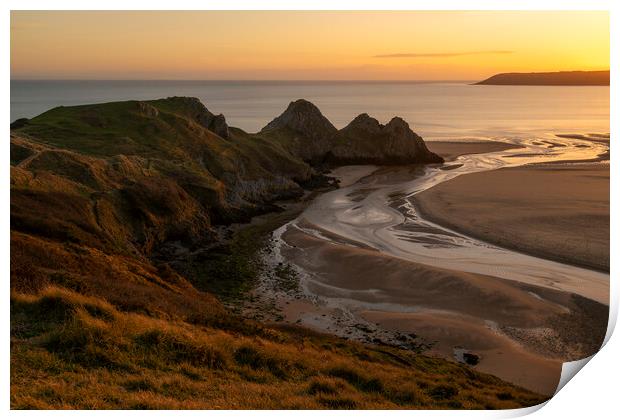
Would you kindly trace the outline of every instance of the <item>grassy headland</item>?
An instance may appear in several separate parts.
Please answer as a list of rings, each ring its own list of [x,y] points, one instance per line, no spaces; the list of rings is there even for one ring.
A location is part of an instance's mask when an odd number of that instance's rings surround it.
[[[11,408],[512,408],[538,404],[547,398],[461,365],[386,346],[368,346],[296,327],[261,323],[241,318],[223,304],[242,296],[257,276],[256,256],[269,232],[292,215],[285,212],[238,230],[223,242],[214,226],[234,222],[248,222],[251,216],[275,209],[273,201],[302,196],[304,189],[327,184],[317,168],[294,153],[278,135],[252,134],[222,125],[222,117],[211,114],[196,99],[172,98],[164,100],[55,108],[35,118],[12,125],[11,135]]]

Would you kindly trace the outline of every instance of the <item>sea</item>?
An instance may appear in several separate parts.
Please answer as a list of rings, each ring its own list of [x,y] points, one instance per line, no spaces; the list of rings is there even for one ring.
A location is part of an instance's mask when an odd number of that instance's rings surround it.
[[[190,96],[199,98],[211,112],[224,114],[229,125],[251,132],[257,132],[274,118],[283,112],[291,101],[302,98],[313,102],[337,128],[343,128],[359,113],[366,113],[384,123],[396,115],[404,118],[417,133],[427,140],[477,140],[560,134],[609,133],[609,86],[503,86],[475,85],[470,81],[425,82],[419,81],[393,82],[361,81],[240,81],[96,80],[11,80],[10,113],[11,120],[34,117],[54,107],[131,100],[145,100],[176,96]]]

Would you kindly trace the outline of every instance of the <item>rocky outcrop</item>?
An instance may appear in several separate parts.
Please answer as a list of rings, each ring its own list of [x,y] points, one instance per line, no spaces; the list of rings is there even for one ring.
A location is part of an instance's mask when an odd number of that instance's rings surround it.
[[[205,128],[216,134],[224,139],[229,139],[229,129],[224,116],[221,114],[217,115],[211,114],[205,107],[203,112],[195,116],[196,121]]]
[[[428,150],[422,138],[411,130],[407,122],[399,117],[392,118],[387,125],[382,125],[375,119],[366,114],[361,114],[339,132],[329,156],[326,158],[333,164],[367,163],[388,165],[395,164],[428,163],[441,163],[443,159]]]
[[[276,139],[291,153],[312,164],[371,164],[387,165],[443,162],[442,158],[428,150],[422,138],[412,131],[408,124],[401,117],[394,117],[388,124],[383,125],[367,114],[361,114],[340,131],[336,129],[314,104],[301,99],[290,103],[286,111],[263,128],[259,134]]]
[[[147,102],[139,101],[138,103],[137,101],[137,106],[140,113],[144,115],[152,118],[156,118],[159,114],[159,110],[155,107]]]
[[[165,99],[156,101],[151,101],[155,107],[165,101],[167,105],[178,112],[181,112],[194,120],[203,127],[209,130],[224,139],[229,139],[229,128],[223,114],[216,115],[210,112],[202,102],[198,98],[188,97],[170,97]]]
[[[215,133],[224,139],[228,139],[229,135],[229,129],[223,114],[219,114],[214,116],[206,122],[205,128],[206,128]]]
[[[338,131],[313,103],[300,99],[290,103],[286,110],[263,128],[259,134],[275,137],[292,153],[307,162],[319,163],[331,149],[335,137]]]

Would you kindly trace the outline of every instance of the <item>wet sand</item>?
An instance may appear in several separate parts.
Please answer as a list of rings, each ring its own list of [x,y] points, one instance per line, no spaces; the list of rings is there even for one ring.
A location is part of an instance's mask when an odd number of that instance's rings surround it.
[[[283,238],[291,247],[283,251],[286,258],[310,273],[319,272],[320,276],[306,280],[307,293],[322,297],[319,304],[289,304],[285,313],[289,322],[300,320],[306,325],[341,334],[359,328],[358,320],[363,319],[370,325],[351,333],[355,339],[370,342],[377,342],[376,330],[383,341],[395,343],[386,336],[386,331],[402,334],[413,333],[424,343],[432,345],[426,353],[454,360],[455,349],[463,348],[481,358],[476,368],[538,392],[553,393],[558,382],[563,361],[580,359],[598,350],[605,333],[607,306],[590,301],[585,305],[571,294],[494,277],[437,268],[415,263],[384,255],[376,251],[323,241],[294,228],[287,230]],[[339,308],[354,315],[353,320],[336,312]]]
[[[542,164],[464,175],[438,185],[415,196],[414,201],[417,208],[425,218],[484,241],[537,256],[562,262],[609,272],[609,165],[598,163],[588,164]]]
[[[328,175],[332,176],[338,179],[340,188],[349,186],[353,184],[362,178],[371,174],[380,168],[373,165],[352,165],[350,166],[344,166],[336,168],[329,173]]]
[[[457,238],[435,226],[404,218],[399,203],[407,202],[399,187],[425,174],[424,167],[388,168],[349,167],[340,169],[335,173],[344,182],[341,189],[318,197],[299,218],[274,232],[274,238],[264,256],[270,268],[255,291],[255,298],[273,309],[273,320],[299,324],[366,343],[386,343],[461,362],[463,351],[479,357],[474,368],[544,394],[553,394],[558,383],[563,362],[583,358],[598,350],[605,334],[608,314],[608,280],[587,274],[585,270],[550,262],[546,265],[531,258],[505,257],[516,267],[528,267],[518,279],[509,279],[513,272],[503,265],[496,270],[466,271],[460,266],[474,268],[460,251],[472,246],[469,240]],[[563,165],[538,165],[460,176],[431,188],[429,192],[474,175],[488,180],[505,171],[522,171],[532,177],[518,187],[506,188],[500,180],[495,187],[500,199],[488,206],[488,213],[469,213],[472,226],[477,226],[483,219],[494,220],[493,207],[506,202],[515,207],[514,199],[529,200],[526,184],[539,184],[538,174],[545,178],[551,173],[572,173]],[[450,150],[443,150],[444,156],[507,150],[506,144],[451,143]],[[297,287],[285,291],[282,279],[270,273],[295,271]],[[569,192],[570,174],[556,193],[555,207]],[[472,182],[469,193],[476,191],[481,200],[493,196],[495,190],[479,188]],[[531,213],[552,218],[553,205],[549,205]],[[497,257],[505,254],[473,244],[475,250]],[[602,186],[594,173],[579,172],[585,179]],[[542,188],[536,196],[543,202],[548,195]],[[437,169],[450,172],[452,162]],[[449,203],[455,206],[462,200],[460,196]],[[536,223],[533,217],[520,223]],[[413,245],[416,240],[423,241],[420,248]],[[593,201],[580,204],[589,209]],[[447,210],[445,218],[456,219]],[[547,180],[555,185],[557,178]]]
[[[475,154],[507,150],[518,148],[522,146],[504,142],[492,141],[478,141],[474,142],[456,141],[426,141],[427,147],[433,152],[441,156],[447,161],[452,160],[459,156],[467,154]]]

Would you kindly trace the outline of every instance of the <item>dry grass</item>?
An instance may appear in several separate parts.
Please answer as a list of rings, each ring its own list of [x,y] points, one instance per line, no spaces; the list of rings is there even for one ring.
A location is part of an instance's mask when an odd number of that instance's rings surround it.
[[[90,296],[101,297],[122,310],[136,312],[160,318],[189,320],[200,323],[204,320],[221,318],[224,312],[222,307],[213,296],[199,292],[185,279],[165,265],[157,267],[146,261],[121,255],[107,254],[99,250],[79,245],[55,242],[16,232],[11,232],[11,289],[19,292],[36,293],[48,286],[58,286]]]
[[[11,355],[11,404],[13,408],[249,408],[328,408],[332,409],[371,408],[509,408],[540,403],[542,397],[462,366],[392,349],[403,362],[398,362],[373,349],[328,336],[270,329],[261,338],[180,321],[159,319],[143,315],[118,311],[113,305],[99,298],[89,297],[57,287],[48,287],[35,294],[13,293],[11,301],[12,350]]]

